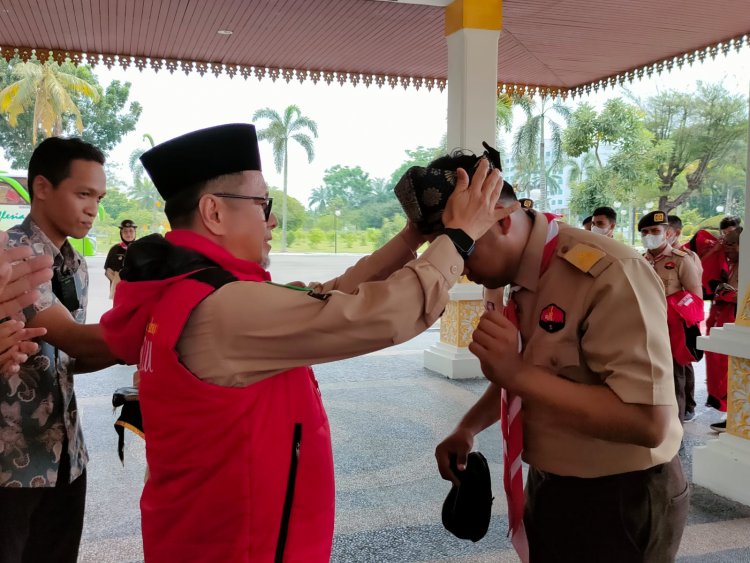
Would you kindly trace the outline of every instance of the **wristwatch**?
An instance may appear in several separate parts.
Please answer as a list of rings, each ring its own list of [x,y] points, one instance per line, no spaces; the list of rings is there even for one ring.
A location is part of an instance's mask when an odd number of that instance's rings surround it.
[[[445,228],[443,232],[450,238],[459,254],[461,255],[464,260],[467,260],[473,252],[475,245],[475,241],[461,229],[451,228]]]

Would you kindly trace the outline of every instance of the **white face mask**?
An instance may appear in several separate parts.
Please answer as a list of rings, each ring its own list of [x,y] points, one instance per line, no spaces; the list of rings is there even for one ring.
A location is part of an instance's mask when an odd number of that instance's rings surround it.
[[[653,250],[657,249],[662,246],[665,242],[665,238],[664,234],[659,234],[657,235],[642,235],[641,237],[644,247],[649,250]]]
[[[597,226],[593,225],[592,224],[591,231],[592,232],[605,236],[609,235],[610,231],[608,228],[601,228]]]

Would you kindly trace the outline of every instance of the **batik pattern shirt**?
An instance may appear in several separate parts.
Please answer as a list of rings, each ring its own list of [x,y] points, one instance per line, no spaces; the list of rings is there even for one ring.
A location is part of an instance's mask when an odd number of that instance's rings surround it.
[[[88,460],[88,455],[84,444],[73,383],[74,360],[62,351],[39,339],[40,350],[28,359],[17,374],[0,376],[0,487],[55,487],[66,437],[70,464],[70,482],[81,475]],[[88,272],[84,258],[66,241],[59,250],[29,217],[23,223],[8,230],[10,247],[31,246],[35,255],[47,254],[53,258],[54,276],[73,277],[79,307],[70,312],[78,323],[84,323],[87,302]],[[36,314],[59,302],[53,291],[52,282],[47,282],[40,287],[40,298],[17,317],[21,321],[30,322]]]

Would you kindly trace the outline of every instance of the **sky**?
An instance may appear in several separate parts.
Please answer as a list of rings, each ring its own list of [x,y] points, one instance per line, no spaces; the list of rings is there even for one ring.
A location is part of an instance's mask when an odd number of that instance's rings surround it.
[[[142,103],[143,112],[135,131],[127,135],[109,156],[109,161],[120,164],[119,176],[128,181],[127,162],[132,150],[148,147],[142,135],[151,134],[157,143],[196,129],[231,122],[251,122],[253,113],[258,109],[268,107],[281,113],[290,104],[298,104],[303,114],[317,122],[319,135],[315,142],[315,159],[309,164],[304,150],[293,142],[289,157],[288,193],[306,204],[312,189],[321,185],[325,170],[337,164],[344,166],[360,166],[373,177],[387,178],[406,158],[405,150],[421,146],[437,146],[447,127],[447,92],[372,86],[359,86],[291,81],[288,85],[284,80],[230,78],[175,72],[114,68],[109,70],[99,65],[94,71],[103,86],[114,80],[131,82],[131,99]],[[627,89],[636,96],[645,97],[666,89],[693,90],[697,81],[722,82],[729,90],[747,96],[750,83],[750,48],[744,48],[739,54],[734,52],[703,63],[632,83]],[[282,187],[282,175],[275,172],[271,147],[267,142],[261,142],[261,157],[267,182],[272,187]],[[568,102],[574,108],[582,99],[600,107],[608,98],[624,95],[620,87]],[[0,169],[9,170],[9,163],[0,157]],[[523,123],[519,112],[515,117],[515,124]],[[512,145],[510,137],[505,140],[506,148]]]

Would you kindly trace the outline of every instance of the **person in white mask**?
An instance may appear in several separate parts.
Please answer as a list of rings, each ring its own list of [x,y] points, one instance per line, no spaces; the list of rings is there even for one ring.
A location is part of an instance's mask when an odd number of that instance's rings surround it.
[[[639,221],[638,226],[643,244],[646,249],[644,256],[653,267],[663,283],[669,308],[676,306],[669,297],[679,293],[692,294],[692,299],[702,303],[701,271],[685,251],[671,246],[667,238],[669,226],[667,215],[664,211],[655,211],[646,215]],[[686,325],[680,321],[670,324],[670,338],[672,346],[675,387],[681,421],[685,421],[686,403],[686,365],[695,360],[679,353],[677,348],[685,344]]]
[[[614,234],[614,230],[616,225],[617,215],[616,211],[610,207],[603,206],[594,210],[592,217],[592,222],[591,231],[595,233],[613,238]]]

